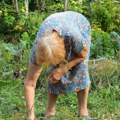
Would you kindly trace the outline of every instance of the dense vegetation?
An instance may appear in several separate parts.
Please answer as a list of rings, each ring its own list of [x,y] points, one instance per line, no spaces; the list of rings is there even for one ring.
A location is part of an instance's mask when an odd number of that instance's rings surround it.
[[[29,1],[29,9],[28,11],[27,3],[22,0],[18,0],[18,8],[17,10],[16,3],[8,0],[3,0],[0,4],[0,120],[27,120],[27,116],[28,114],[25,108],[25,100],[23,90],[23,81],[25,77],[27,69],[29,58],[29,53],[39,27],[43,20],[49,15],[53,13],[59,12],[64,10],[64,2],[61,0],[47,0],[43,6],[43,1],[37,0],[36,1],[32,0]],[[89,98],[88,105],[91,115],[96,116],[102,120],[120,120],[120,113],[119,115],[120,108],[120,0],[82,0],[82,2],[78,2],[81,0],[69,0],[67,10],[76,11],[83,14],[87,17],[91,24],[92,32],[92,38],[91,53],[89,67],[90,75],[92,83]],[[56,120],[62,120],[60,119],[69,120],[78,120],[77,115],[77,101],[75,93],[65,96],[61,95],[58,100],[57,105],[57,109]],[[45,69],[39,79],[36,91],[35,105],[36,109],[36,114],[38,118],[44,113],[47,99],[46,85],[47,83],[46,79],[47,79],[46,71]]]

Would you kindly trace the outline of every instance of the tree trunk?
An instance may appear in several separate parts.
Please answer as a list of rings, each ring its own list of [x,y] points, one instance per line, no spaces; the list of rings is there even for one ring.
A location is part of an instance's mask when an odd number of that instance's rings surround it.
[[[16,12],[18,13],[19,12],[18,7],[18,0],[15,0],[15,4]]]
[[[64,3],[64,11],[67,11],[68,0],[65,0]]]
[[[12,0],[12,4],[15,10],[15,4],[16,6],[15,1],[15,0]]]
[[[15,5],[15,0],[12,0],[12,3],[14,7]]]
[[[91,0],[86,1],[88,2],[88,6],[90,14],[90,22],[92,25],[93,14],[91,6],[91,2],[90,4]]]
[[[29,1],[27,0],[25,0],[25,9],[26,13],[25,11],[26,15],[27,16],[29,12]]]
[[[42,0],[42,4],[41,9],[44,9],[45,7],[45,1],[47,0]]]
[[[40,9],[39,0],[36,0],[36,2],[38,10]]]

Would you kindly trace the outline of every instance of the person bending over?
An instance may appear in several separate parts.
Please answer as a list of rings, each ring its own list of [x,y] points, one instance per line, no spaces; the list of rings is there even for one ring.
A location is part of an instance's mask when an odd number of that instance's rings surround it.
[[[44,63],[48,65],[50,70],[50,74],[48,77],[48,101],[46,111],[46,116],[45,114],[46,119],[50,117],[55,115],[55,109],[56,101],[58,97],[59,94],[69,94],[73,92],[77,92],[78,106],[78,115],[88,119],[88,120],[92,120],[89,116],[87,105],[87,101],[90,84],[90,80],[88,70],[88,63],[90,52],[91,37],[90,30],[90,25],[88,21],[82,14],[76,12],[70,11],[66,11],[68,12],[62,12],[53,14],[47,17],[43,22],[40,27],[35,40],[34,43],[33,47],[31,49],[30,59],[27,76],[26,76],[24,84],[25,97],[27,109],[30,111],[29,118],[30,120],[34,120],[35,118],[34,107],[34,99],[35,93],[36,83],[41,72],[43,68],[44,67],[42,67]]]

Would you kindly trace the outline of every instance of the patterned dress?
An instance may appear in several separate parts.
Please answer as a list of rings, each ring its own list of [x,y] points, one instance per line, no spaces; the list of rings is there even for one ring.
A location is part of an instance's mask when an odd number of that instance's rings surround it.
[[[65,44],[66,48],[66,60],[69,61],[76,57],[78,57],[77,52],[83,50],[86,46],[88,49],[87,57],[82,63],[78,64],[71,69],[63,76],[62,77],[60,81],[54,84],[52,84],[48,83],[48,92],[54,94],[66,94],[81,90],[87,88],[90,83],[90,80],[88,70],[88,63],[90,52],[90,46],[91,42],[90,41],[91,37],[90,32],[90,25],[88,21],[84,16],[79,13],[71,11],[66,11],[68,12],[62,12],[53,14],[46,18],[43,22],[40,27],[36,38],[33,47],[31,48],[31,52],[30,59],[31,63],[36,64],[36,59],[35,52],[36,52],[35,48],[39,38],[40,37],[44,36],[47,32],[48,33],[52,32],[52,30],[55,30],[59,32],[59,36],[60,34],[64,39]],[[57,66],[53,66],[51,68],[53,69]]]

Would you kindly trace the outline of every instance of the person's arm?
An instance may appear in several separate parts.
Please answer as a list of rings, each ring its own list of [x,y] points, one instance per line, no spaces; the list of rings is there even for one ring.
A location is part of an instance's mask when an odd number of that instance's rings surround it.
[[[70,61],[66,64],[65,65],[63,68],[64,71],[65,69],[65,73],[66,72],[72,68],[73,67],[77,65],[78,64],[79,64],[85,60],[87,56],[88,52],[88,48],[84,48],[84,49],[78,52],[78,57]]]
[[[34,102],[35,90],[37,81],[40,74],[42,70],[43,69],[39,66],[35,65],[31,63],[29,63],[28,72],[24,82],[24,90],[25,94],[26,106],[29,114],[29,118],[30,120],[34,120],[35,117],[34,112]]]
[[[64,65],[60,66],[61,67],[54,69],[56,70],[53,70],[50,76],[52,78],[49,82],[53,84],[59,81],[64,74],[73,67],[77,65],[78,64],[79,64],[85,60],[87,56],[88,52],[88,48],[87,47],[82,50],[78,52],[78,57],[70,61]]]

